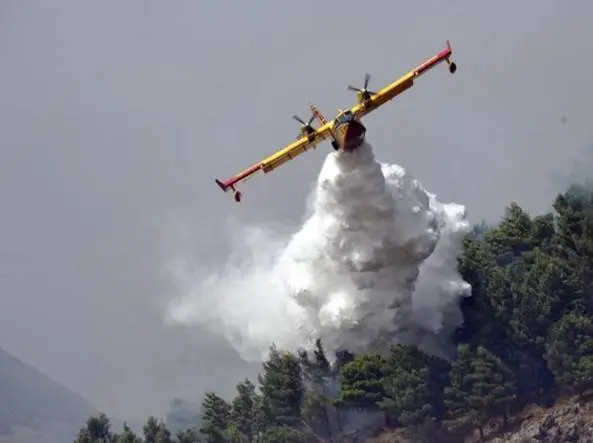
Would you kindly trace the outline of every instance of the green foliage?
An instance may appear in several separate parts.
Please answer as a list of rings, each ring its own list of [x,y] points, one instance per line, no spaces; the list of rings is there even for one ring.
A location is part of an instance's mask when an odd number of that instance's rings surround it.
[[[116,443],[119,437],[111,431],[111,424],[109,419],[105,414],[101,413],[99,415],[88,418],[84,427],[79,432],[74,443]]]
[[[268,429],[261,439],[261,443],[302,443],[306,441],[303,433],[296,429],[286,426],[282,426],[278,427],[275,427]]]
[[[341,371],[341,381],[340,404],[354,407],[373,408],[377,407],[377,403],[385,397],[385,392],[383,384],[383,371],[385,364],[385,359],[379,355],[361,355],[355,357],[352,361],[344,365]]]
[[[224,443],[226,440],[225,433],[230,423],[231,411],[231,406],[222,398],[217,395],[213,392],[207,392],[202,404],[202,417],[200,431],[204,436],[207,443]]]
[[[144,443],[144,440],[143,440],[135,434],[131,428],[125,423],[124,422],[123,431],[118,437],[116,441],[116,443]]]
[[[512,371],[497,357],[481,345],[474,353],[469,345],[459,345],[458,356],[451,366],[451,375],[450,385],[445,388],[445,402],[449,410],[449,416],[459,422],[476,426],[483,434],[483,427],[490,418],[497,415],[502,416],[506,425],[510,406],[517,393],[517,387]]]
[[[389,426],[405,428],[412,441],[436,441],[438,435],[447,442],[447,432],[468,432],[477,429],[484,436],[487,423],[495,420],[504,428],[511,413],[527,403],[553,400],[564,393],[581,395],[593,387],[593,194],[591,186],[573,186],[554,200],[554,213],[532,216],[517,204],[512,202],[498,226],[478,225],[465,237],[458,265],[460,273],[472,285],[472,296],[463,300],[461,305],[465,322],[453,336],[458,354],[449,362],[430,356],[413,346],[395,345],[387,355],[366,354],[354,355],[346,350],[339,350],[333,359],[328,358],[319,339],[312,352],[285,353],[272,346],[256,385],[247,379],[238,384],[234,398],[228,401],[211,392],[205,394],[199,419],[186,414],[186,424],[196,423],[191,429],[176,432],[179,443],[216,442],[287,442],[340,441],[338,416],[343,412],[369,412],[385,416]],[[144,427],[144,439],[137,437],[127,426],[119,436],[113,433],[105,416],[101,415],[88,420],[75,443],[167,443],[174,440],[163,422],[151,417]]]
[[[553,326],[549,339],[546,355],[550,368],[554,375],[559,386],[566,391],[582,394],[585,390],[593,387],[593,321],[590,317],[574,312],[568,312]]]
[[[302,419],[309,432],[320,437],[327,438],[331,436],[332,418],[336,413],[332,398],[328,393],[328,385],[334,384],[336,373],[335,368],[332,368],[323,348],[321,341],[317,339],[315,348],[311,359],[306,351],[299,352],[299,355],[303,369],[303,377],[306,389],[301,410]]]
[[[147,421],[143,427],[144,439],[145,443],[171,443],[171,432],[167,428],[163,421],[151,416]]]
[[[304,394],[304,388],[302,370],[299,359],[290,353],[281,352],[273,345],[270,350],[269,359],[263,365],[263,373],[259,378],[262,394],[262,407],[265,422],[267,426],[280,426],[289,425],[297,426],[301,421],[301,405]]]
[[[331,399],[327,396],[320,392],[312,390],[306,393],[305,396],[302,408],[302,415],[304,423],[316,434],[326,437],[329,436],[329,431],[331,427],[328,409],[332,408]]]
[[[384,371],[386,375],[382,380],[385,389],[383,399],[378,405],[386,411],[392,424],[398,423],[404,426],[418,427],[428,422],[437,421],[442,418],[444,409],[443,398],[443,389],[448,379],[442,375],[447,373],[447,363],[435,357],[430,356],[422,352],[417,348],[409,346],[398,345],[393,347],[389,358],[386,363]]]
[[[303,375],[306,380],[313,385],[318,385],[323,383],[324,378],[331,376],[334,372],[331,367],[329,360],[327,358],[320,339],[319,338],[316,342],[315,348],[313,352],[313,358],[310,358],[309,354],[304,350],[300,351],[299,354],[300,362],[303,369]]]
[[[237,395],[233,400],[231,406],[231,423],[236,429],[235,434],[241,434],[249,443],[263,428],[263,418],[260,413],[261,398],[256,391],[256,386],[247,379],[237,385]]]

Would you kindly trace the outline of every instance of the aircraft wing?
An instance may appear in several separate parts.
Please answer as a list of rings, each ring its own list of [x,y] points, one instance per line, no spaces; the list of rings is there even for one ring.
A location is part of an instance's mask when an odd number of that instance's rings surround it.
[[[261,161],[242,171],[229,179],[224,181],[217,179],[215,180],[219,187],[225,192],[232,190],[235,194],[235,200],[240,202],[241,194],[236,188],[238,184],[247,180],[258,172],[268,173],[310,149],[315,147],[321,142],[330,136],[331,128],[334,120],[332,120],[307,135],[304,135],[292,143]]]
[[[456,65],[449,60],[452,54],[452,49],[449,41],[447,41],[447,47],[440,52],[395,81],[386,86],[373,95],[365,102],[359,103],[351,108],[351,111],[358,119],[370,113],[378,108],[382,105],[391,100],[413,86],[414,80],[433,68],[443,62],[447,62],[451,73],[456,72]]]

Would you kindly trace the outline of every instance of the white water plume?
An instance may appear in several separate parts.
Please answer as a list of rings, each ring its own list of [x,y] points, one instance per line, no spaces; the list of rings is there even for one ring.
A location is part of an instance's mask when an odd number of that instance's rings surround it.
[[[237,253],[217,272],[206,273],[188,269],[184,260],[178,260],[173,268],[180,292],[169,308],[168,322],[202,327],[224,336],[246,360],[264,359],[271,344],[290,351],[309,346],[319,337],[330,355],[340,347],[354,352],[387,349],[393,342],[404,342],[417,345],[430,352],[442,352],[442,342],[463,320],[458,306],[460,298],[470,293],[470,287],[457,273],[457,258],[461,248],[461,238],[469,229],[464,207],[456,204],[442,204],[399,166],[376,162],[370,145],[365,144],[353,153],[331,152],[326,159],[310,202],[310,214],[298,232],[286,239],[269,229],[243,228],[237,241]]]

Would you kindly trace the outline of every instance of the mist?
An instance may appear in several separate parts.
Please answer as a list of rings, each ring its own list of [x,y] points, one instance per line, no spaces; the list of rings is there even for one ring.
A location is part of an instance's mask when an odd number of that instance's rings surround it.
[[[330,356],[342,348],[356,353],[373,350],[386,352],[392,344],[399,342],[418,345],[426,351],[444,356],[442,344],[449,338],[443,332],[451,332],[462,323],[462,315],[458,305],[460,298],[471,294],[471,288],[458,273],[456,267],[463,236],[469,229],[464,207],[456,204],[442,204],[399,165],[379,164],[369,143],[352,152],[332,152],[326,158],[311,197],[311,213],[298,231],[283,243],[277,233],[251,228],[244,229],[233,250],[247,252],[238,257],[233,257],[219,272],[209,275],[202,270],[193,271],[182,257],[177,257],[172,268],[180,285],[180,298],[171,305],[168,317],[169,322],[207,329],[222,336],[247,360],[264,361],[271,343],[293,352],[303,349],[313,349],[315,340],[321,338]]]
[[[445,202],[458,202],[467,208],[467,220],[496,220],[512,199],[534,212],[547,209],[552,195],[563,187],[552,173],[567,170],[584,156],[592,138],[593,90],[587,87],[593,75],[593,62],[581,56],[589,52],[593,6],[586,2],[568,4],[553,0],[486,4],[460,0],[444,3],[435,0],[405,6],[381,0],[369,6],[373,21],[361,20],[359,3],[275,2],[115,2],[35,1],[2,3],[0,18],[0,95],[0,203],[3,211],[0,220],[0,345],[88,399],[102,410],[125,419],[143,419],[149,414],[163,414],[175,395],[198,402],[206,388],[229,394],[238,379],[257,370],[210,327],[189,328],[165,324],[170,302],[179,295],[178,281],[170,278],[171,257],[192,256],[208,274],[224,272],[229,256],[236,262],[251,249],[232,250],[248,225],[255,245],[264,234],[270,250],[282,251],[291,235],[300,230],[309,195],[330,147],[323,145],[272,174],[255,179],[245,187],[242,205],[237,205],[215,186],[213,178],[233,173],[292,141],[298,128],[289,117],[296,112],[303,115],[310,99],[328,114],[355,101],[346,91],[346,84],[360,85],[366,71],[372,74],[370,88],[377,89],[435,53],[450,39],[459,69],[453,77],[444,69],[427,75],[401,97],[364,120],[378,160],[401,166]],[[454,324],[438,309],[429,329]],[[425,265],[419,269],[417,292],[422,286]],[[432,256],[440,256],[438,243]]]

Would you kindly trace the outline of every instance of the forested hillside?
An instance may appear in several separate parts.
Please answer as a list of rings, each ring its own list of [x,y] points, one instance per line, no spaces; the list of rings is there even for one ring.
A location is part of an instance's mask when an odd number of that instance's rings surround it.
[[[375,431],[383,427],[398,428],[413,441],[463,441],[463,436],[473,432],[486,434],[488,423],[504,428],[514,414],[534,404],[551,404],[568,395],[581,395],[593,385],[593,192],[590,186],[574,185],[553,201],[554,214],[529,215],[518,204],[511,204],[503,220],[495,227],[477,226],[465,241],[458,268],[473,288],[473,296],[465,300],[463,306],[465,325],[452,337],[458,348],[458,356],[450,362],[426,354],[413,347],[396,344],[388,355],[353,355],[345,350],[337,353],[334,364],[330,364],[320,342],[315,353],[292,355],[273,348],[257,382],[245,380],[237,385],[237,396],[228,402],[211,391],[203,400],[201,418],[194,428],[173,434],[162,421],[150,417],[140,437],[127,429],[117,435],[110,430],[108,420],[103,416],[90,418],[79,434],[77,443],[114,442],[124,443],[157,442],[277,442],[352,441],[353,434],[363,435],[366,426]]]

